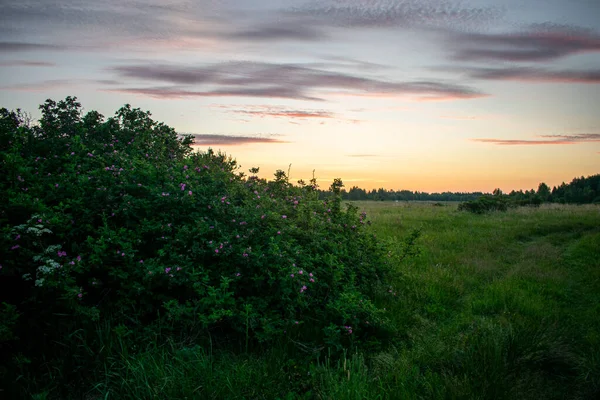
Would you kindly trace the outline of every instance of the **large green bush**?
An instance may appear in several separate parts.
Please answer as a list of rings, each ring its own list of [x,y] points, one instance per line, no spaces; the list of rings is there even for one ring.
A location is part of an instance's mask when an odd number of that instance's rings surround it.
[[[241,172],[235,161],[219,152],[193,152],[191,137],[181,138],[172,128],[152,120],[150,113],[126,106],[107,119],[93,110],[84,115],[75,97],[56,102],[49,100],[41,106],[42,119],[33,127],[20,111],[0,110],[0,246],[1,250],[0,291],[3,315],[0,325],[0,349],[5,377],[16,369],[60,359],[64,342],[75,337],[86,343],[61,368],[80,365],[82,359],[99,351],[87,336],[97,324],[108,323],[120,334],[168,335],[245,343],[269,342],[285,336],[298,342],[339,347],[371,339],[386,328],[386,319],[372,301],[390,274],[386,247],[364,229],[366,215],[340,204],[341,181],[334,181],[330,200],[318,200],[315,183],[292,185],[281,170],[271,182]]]
[[[507,211],[509,206],[508,201],[500,194],[498,195],[486,195],[482,196],[475,200],[464,202],[458,205],[458,211],[466,211],[477,214],[483,214],[487,212],[498,211]]]

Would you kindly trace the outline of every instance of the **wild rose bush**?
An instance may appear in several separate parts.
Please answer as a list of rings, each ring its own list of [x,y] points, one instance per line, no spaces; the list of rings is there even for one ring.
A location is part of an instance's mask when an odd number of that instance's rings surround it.
[[[57,103],[50,100],[40,107],[42,115],[39,125],[31,126],[20,111],[0,110],[0,150],[3,173],[0,177],[0,244],[1,252],[0,289],[5,317],[0,327],[2,348],[29,355],[55,347],[52,342],[101,321],[132,330],[157,330],[200,335],[205,331],[225,337],[266,342],[285,336],[309,343],[326,343],[337,346],[369,338],[386,328],[386,320],[371,300],[385,284],[390,274],[386,247],[365,229],[366,216],[353,207],[341,207],[339,193],[342,181],[333,182],[331,200],[318,200],[315,181],[290,185],[285,173],[278,171],[271,182],[242,172],[235,161],[222,154],[193,152],[191,138],[180,138],[172,128],[152,120],[149,113],[126,106],[107,119],[93,110],[82,116],[80,103],[70,97]]]

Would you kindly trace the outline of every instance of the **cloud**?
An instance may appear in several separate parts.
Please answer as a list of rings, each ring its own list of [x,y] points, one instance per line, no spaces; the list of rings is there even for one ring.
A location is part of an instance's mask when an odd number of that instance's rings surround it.
[[[277,98],[297,100],[323,101],[323,99],[304,95],[298,90],[280,87],[244,88],[225,90],[199,91],[193,91],[184,89],[180,87],[155,87],[151,88],[133,88],[111,89],[102,89],[101,91],[117,93],[121,93],[137,95],[160,99],[180,99],[198,97],[247,97],[270,98]]]
[[[317,27],[312,26],[301,20],[297,19],[282,22],[263,24],[245,29],[239,29],[229,33],[223,34],[222,37],[227,38],[248,41],[268,42],[277,41],[317,41],[329,39],[329,35]]]
[[[98,84],[105,85],[116,85],[121,83],[119,81],[103,79],[50,79],[42,81],[30,83],[18,83],[0,87],[0,90],[15,91],[40,91],[53,89],[88,85],[95,88]],[[47,63],[53,65],[55,64]],[[0,66],[2,66],[1,62]]]
[[[386,27],[462,27],[477,26],[499,18],[504,14],[500,9],[492,7],[463,7],[456,1],[434,0],[430,1],[412,0],[331,0],[327,1],[314,1],[303,6],[292,8],[288,12],[293,15],[309,16],[323,23],[331,26],[361,28]]]
[[[0,53],[19,52],[33,51],[56,50],[63,50],[67,47],[58,45],[51,44],[47,44],[24,42],[10,42],[4,41],[0,43]]]
[[[257,143],[264,144],[289,143],[289,142],[270,137],[250,136],[227,135],[219,134],[193,134],[183,133],[182,135],[191,135],[194,140],[193,146],[227,145],[241,145]]]
[[[390,66],[378,63],[356,59],[357,58],[338,56],[324,56],[323,59],[327,61],[327,63],[321,65],[325,67],[330,66],[334,66],[337,68],[349,68],[361,71],[370,70],[368,71],[390,69]]]
[[[273,97],[304,100],[323,100],[328,95],[363,96],[415,96],[423,100],[465,99],[476,98],[486,96],[481,92],[463,85],[438,81],[423,81],[401,82],[390,81],[308,67],[300,64],[283,64],[241,61],[198,66],[150,65],[134,65],[114,67],[110,69],[122,78],[130,78],[138,80],[170,83],[174,85],[186,85],[185,89],[181,87],[140,88],[114,89],[117,91],[166,98],[200,96],[214,97],[221,96],[260,97]],[[197,85],[204,86],[206,90],[189,90],[188,85]]]
[[[519,145],[567,145],[590,142],[600,142],[600,134],[578,134],[574,135],[540,135],[539,137],[546,139],[538,140],[503,139],[469,139],[472,141],[506,146]]]
[[[587,71],[577,70],[549,70],[542,68],[532,68],[509,67],[505,68],[461,68],[460,70],[466,73],[469,77],[474,79],[497,80],[532,82],[567,83],[584,83],[593,84],[600,83],[600,69]]]
[[[246,117],[263,118],[278,118],[287,119],[290,124],[300,125],[302,122],[306,122],[311,120],[316,121],[321,120],[320,124],[325,124],[324,120],[345,123],[357,124],[363,122],[357,119],[347,118],[327,110],[314,110],[293,108],[289,108],[274,106],[262,105],[230,106],[218,104],[210,107],[221,110],[227,113],[239,115]],[[239,122],[252,122],[248,119],[247,118],[232,119]]]
[[[16,84],[0,87],[0,90],[15,91],[41,91],[66,87],[73,86],[82,82],[78,81],[66,79],[55,79],[53,80],[48,80],[40,82],[32,83],[24,83]]]
[[[55,63],[39,61],[16,60],[12,60],[14,61],[8,61],[0,62],[0,67],[52,67],[57,65]]]
[[[600,52],[600,34],[590,29],[585,29],[572,26],[547,23],[533,25],[529,30],[521,32],[487,34],[474,32],[466,33],[446,33],[447,43],[453,50],[453,58],[462,61],[483,61],[542,62],[554,60],[571,55],[585,53]]]
[[[298,119],[319,119],[323,118],[328,119],[334,118],[337,116],[330,111],[318,110],[286,109],[288,108],[269,106],[246,106],[243,108],[235,108],[227,106],[219,105],[213,107],[224,109],[226,112],[262,118],[267,117]]]
[[[372,154],[351,154],[347,156],[350,157],[361,158],[378,157],[378,155]]]

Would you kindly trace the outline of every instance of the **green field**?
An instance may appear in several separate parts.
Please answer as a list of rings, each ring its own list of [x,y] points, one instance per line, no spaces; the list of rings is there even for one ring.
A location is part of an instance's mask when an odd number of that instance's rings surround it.
[[[317,356],[295,342],[269,348],[233,353],[176,344],[134,353],[118,342],[106,343],[117,356],[107,358],[105,376],[99,377],[88,398],[202,398],[293,399],[298,398],[351,399],[591,399],[600,397],[600,222],[600,206],[547,206],[536,208],[517,208],[504,213],[477,215],[456,211],[457,204],[357,202],[358,209],[367,211],[375,234],[391,243],[393,250],[401,254],[406,236],[415,228],[422,232],[418,242],[422,254],[399,263],[400,279],[390,288],[389,297],[380,299],[399,334],[392,338],[388,347],[348,354],[341,359],[327,356],[326,349]]]

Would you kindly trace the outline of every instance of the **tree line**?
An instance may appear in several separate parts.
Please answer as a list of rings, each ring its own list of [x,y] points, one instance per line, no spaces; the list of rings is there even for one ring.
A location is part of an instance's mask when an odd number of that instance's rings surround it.
[[[452,201],[463,202],[476,200],[486,196],[498,196],[515,205],[538,205],[546,202],[576,204],[600,203],[600,174],[584,177],[575,178],[569,183],[564,182],[560,185],[551,188],[544,182],[540,183],[537,189],[512,191],[506,194],[497,188],[492,193],[474,192],[428,192],[404,190],[388,190],[383,188],[368,190],[353,185],[349,190],[341,189],[342,200],[351,201],[363,200],[386,201]],[[319,190],[319,197],[324,198],[330,194],[327,190]]]

